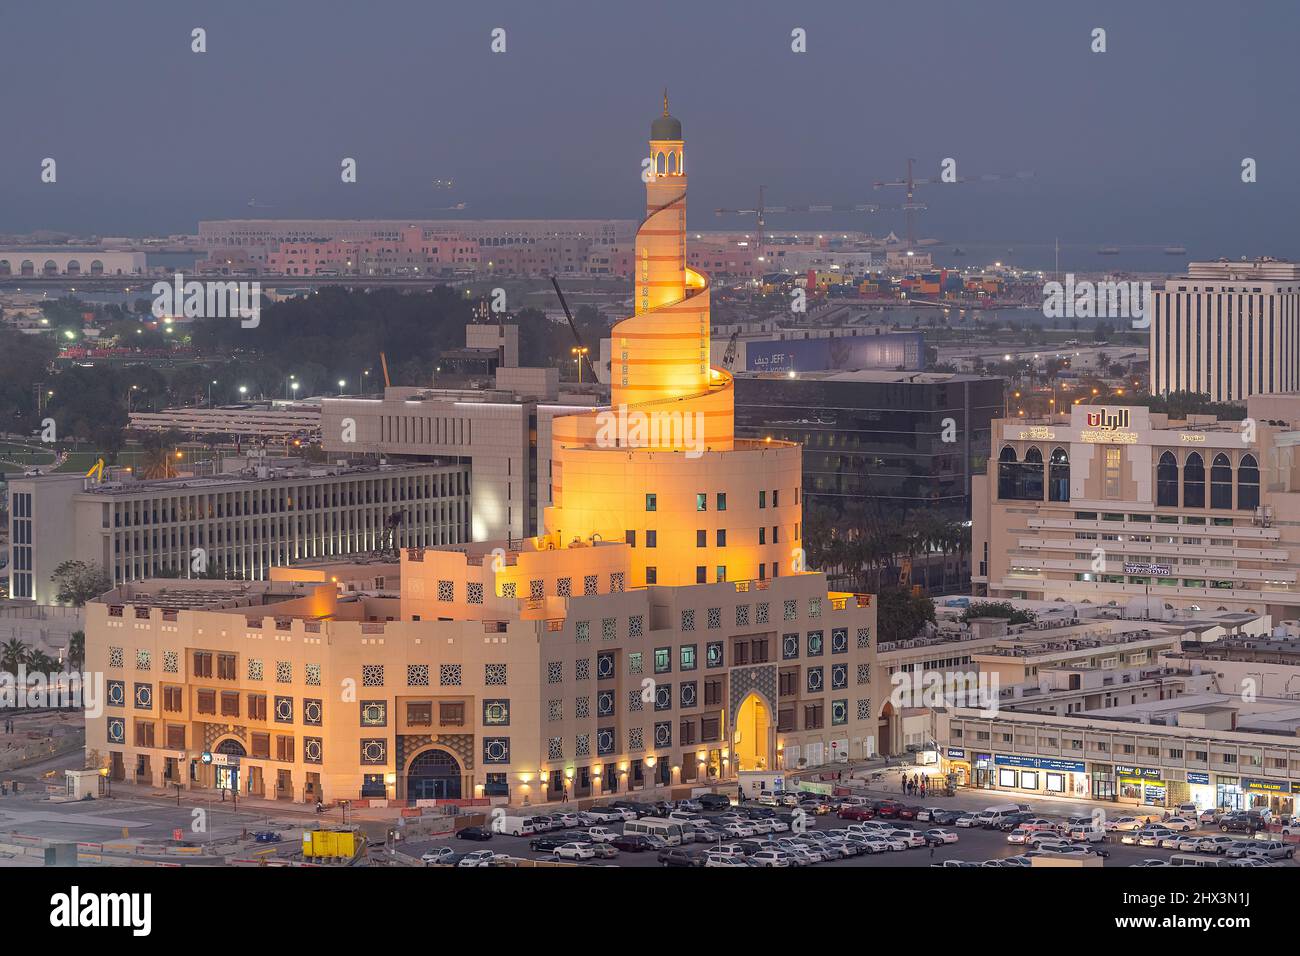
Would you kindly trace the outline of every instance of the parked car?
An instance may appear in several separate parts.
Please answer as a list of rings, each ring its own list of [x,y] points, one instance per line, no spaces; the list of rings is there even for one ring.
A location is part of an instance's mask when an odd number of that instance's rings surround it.
[[[671,847],[662,851],[657,855],[657,859],[661,866],[674,867],[695,867],[702,866],[705,861],[702,855],[677,847]]]
[[[765,868],[785,868],[794,865],[789,854],[780,850],[769,849],[760,851],[747,858],[744,862],[750,866]]]
[[[493,835],[492,830],[479,826],[470,826],[459,829],[455,832],[455,836],[459,839],[478,841],[487,841],[492,839]],[[479,851],[482,852],[491,852],[489,851]]]
[[[1267,824],[1262,816],[1251,813],[1244,813],[1221,817],[1218,823],[1219,829],[1223,832],[1238,832],[1253,833],[1267,830]]]
[[[560,845],[579,839],[579,835],[571,832],[546,834],[531,839],[528,845],[530,850],[534,852],[554,852]]]
[[[609,843],[616,839],[618,834],[607,828],[598,826],[593,826],[588,828],[586,832],[589,838],[594,842]]]
[[[1202,837],[1198,842],[1197,852],[1207,853],[1224,854],[1228,846],[1232,845],[1236,841],[1229,837],[1223,836]]]
[[[872,819],[877,815],[875,810],[872,807],[859,805],[857,806],[843,807],[838,811],[837,816],[842,819],[859,821]]]
[[[1069,839],[1076,841],[1091,843],[1100,843],[1105,841],[1105,832],[1102,828],[1090,825],[1086,826],[1076,827],[1069,830],[1068,835]]]
[[[1142,828],[1145,824],[1145,818],[1139,818],[1135,816],[1122,816],[1112,820],[1108,819],[1105,824],[1105,828],[1109,831],[1116,831],[1123,832],[1136,831]]]
[[[449,865],[458,860],[461,855],[456,853],[450,846],[442,846],[433,848],[425,853],[421,857],[421,862],[427,865]]]
[[[1009,844],[1024,844],[1029,843],[1032,837],[1032,832],[1018,828],[1013,830],[1008,834],[1006,839]]]
[[[282,841],[282,836],[279,832],[268,830],[263,831],[259,831],[254,834],[254,840],[258,843],[278,843]]]
[[[1252,846],[1247,849],[1243,855],[1249,858],[1257,858],[1273,860],[1294,858],[1294,847],[1281,841],[1271,840],[1258,841]]]
[[[608,843],[601,843],[593,842],[587,844],[591,849],[596,859],[613,859],[617,857],[620,851],[616,848],[612,842]]]
[[[1159,867],[1163,867],[1171,865],[1167,861],[1156,859],[1144,859],[1140,861],[1129,865],[1129,866],[1142,868]]]
[[[578,861],[595,859],[595,853],[590,843],[568,842],[557,847],[554,852],[557,859]]]
[[[626,834],[617,837],[610,842],[611,847],[616,847],[627,853],[642,853],[650,849],[664,849],[668,848],[668,842],[661,837],[648,834]]]
[[[491,866],[494,858],[497,855],[492,850],[480,850],[471,852],[466,854],[457,862],[456,866],[461,868]]]
[[[1181,816],[1175,816],[1161,821],[1162,825],[1172,830],[1182,832],[1186,832],[1197,829],[1199,825],[1194,818],[1189,818]]]
[[[739,868],[747,866],[747,860],[743,856],[739,857],[732,857],[718,854],[715,852],[710,852],[706,854],[704,866],[708,868]]]
[[[958,842],[959,838],[957,834],[951,830],[939,828],[933,828],[926,830],[923,834],[928,844],[936,846],[949,844]]]
[[[980,826],[980,822],[976,813],[972,812],[961,815],[952,825],[961,828],[974,828]]]
[[[1159,846],[1164,839],[1174,835],[1173,831],[1165,828],[1151,827],[1138,832],[1138,846],[1155,847]]]
[[[739,823],[728,823],[723,828],[730,838],[735,839],[742,839],[755,836],[757,832],[752,825]]]
[[[716,811],[728,809],[731,805],[731,800],[726,794],[720,794],[709,793],[703,794],[698,798],[701,808],[707,811]]]

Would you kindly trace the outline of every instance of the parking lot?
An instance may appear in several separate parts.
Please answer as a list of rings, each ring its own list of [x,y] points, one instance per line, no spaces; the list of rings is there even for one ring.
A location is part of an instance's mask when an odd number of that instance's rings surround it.
[[[1044,852],[1027,845],[1009,842],[1007,830],[948,825],[941,828],[957,835],[956,842],[869,853],[811,863],[818,868],[849,867],[908,867],[942,865],[947,861],[961,861],[972,864],[1013,866],[1017,864],[995,862],[1021,856],[1020,865],[1029,865],[1023,856]],[[402,844],[398,852],[415,859],[444,846],[456,855],[449,862],[457,866],[461,854],[488,850],[502,858],[529,860],[556,860],[554,851],[531,849],[531,842],[546,833],[519,837],[495,831],[487,841],[447,838]],[[1144,846],[1122,842],[1125,831],[1108,832],[1103,841],[1090,844],[1074,841],[1079,848],[1089,844],[1101,852],[1103,866],[1122,867],[1154,860],[1167,863],[1179,850],[1157,846]],[[783,831],[769,834],[684,844],[681,849],[702,859],[715,846],[742,846],[750,857],[757,847],[800,837],[798,832]],[[811,835],[845,829],[858,821],[839,817],[837,809],[827,813],[813,812],[811,803],[803,805],[809,808],[799,819]],[[655,849],[641,852],[621,851],[611,858],[575,861],[590,865],[642,867],[663,866]],[[580,841],[579,832],[592,825],[619,835],[623,835],[626,821],[591,820],[559,830],[572,842]],[[926,831],[937,824],[876,816],[887,827]],[[1040,812],[1030,809],[1034,818],[1066,828],[1067,813],[1053,812],[1054,808]],[[1207,825],[1179,835],[1186,837],[1223,837],[1218,827]],[[718,820],[724,811],[698,811],[698,820],[707,823]],[[740,808],[741,812],[773,813],[772,807],[761,808],[751,803]],[[1235,841],[1249,839],[1246,833],[1227,834]],[[1296,865],[1292,858],[1275,861],[1280,866]],[[1201,854],[1229,862],[1226,854]],[[1040,840],[1056,837],[1045,831],[1036,835]],[[1181,855],[1198,856],[1187,850]]]

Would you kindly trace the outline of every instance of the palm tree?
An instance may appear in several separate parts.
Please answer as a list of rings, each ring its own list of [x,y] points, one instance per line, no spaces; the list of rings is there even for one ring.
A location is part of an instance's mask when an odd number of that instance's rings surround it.
[[[58,662],[44,651],[40,650],[34,650],[28,656],[26,663],[30,672],[50,674],[59,669]]]
[[[29,660],[30,652],[27,644],[17,638],[13,638],[0,646],[0,667],[10,674],[16,674],[19,667],[25,664]]]
[[[81,671],[85,658],[85,636],[84,631],[78,630],[73,632],[70,636],[67,652],[67,663],[71,670]]]

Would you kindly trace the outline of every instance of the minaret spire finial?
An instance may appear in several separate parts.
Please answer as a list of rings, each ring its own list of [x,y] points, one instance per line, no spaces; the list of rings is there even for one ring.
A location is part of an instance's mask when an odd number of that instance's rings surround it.
[[[665,86],[663,96],[663,101],[664,117],[669,117],[668,92]]]

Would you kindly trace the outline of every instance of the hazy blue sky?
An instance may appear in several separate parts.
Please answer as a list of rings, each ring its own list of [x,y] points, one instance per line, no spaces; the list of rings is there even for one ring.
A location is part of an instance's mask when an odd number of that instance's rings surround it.
[[[1030,183],[929,186],[922,233],[950,239],[1185,244],[1197,255],[1300,254],[1293,224],[1300,192],[1300,125],[1296,121],[1300,6],[1292,2],[963,0],[916,2],[711,0],[644,2],[385,0],[238,0],[231,2],[60,0],[0,6],[0,87],[7,92],[0,146],[0,232],[51,228],[109,234],[193,230],[199,218],[262,216],[432,217],[439,206],[463,200],[474,217],[638,216],[640,204],[639,159],[665,83],[686,132],[692,228],[715,227],[714,206],[752,206],[758,183],[767,183],[770,203],[899,200],[870,188],[872,179],[898,177],[909,154],[929,176],[951,155],[961,174],[1033,170]],[[903,229],[901,213],[871,219],[776,219],[779,224]],[[345,155],[359,160],[358,184],[341,184],[338,164]],[[58,184],[40,184],[39,163],[46,155],[58,160]],[[1246,155],[1258,160],[1259,182],[1242,185],[1239,164]],[[208,53],[189,52],[193,26],[208,29]],[[489,30],[506,28],[508,52],[489,52]],[[808,53],[790,52],[790,29],[808,30]],[[1108,53],[1089,52],[1092,28],[1108,30]],[[447,176],[458,182],[450,196],[431,185]]]

